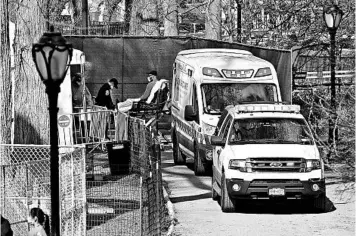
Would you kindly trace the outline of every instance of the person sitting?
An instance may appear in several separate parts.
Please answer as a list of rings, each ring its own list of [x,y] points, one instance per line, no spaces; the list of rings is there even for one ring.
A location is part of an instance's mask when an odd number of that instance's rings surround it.
[[[169,89],[168,88],[167,83],[168,85],[168,80],[162,79],[160,79],[154,86],[151,91],[150,95],[146,101],[144,102],[139,102],[138,105],[140,107],[145,107],[145,104],[158,104],[158,107],[155,109],[163,109],[168,98]]]
[[[157,76],[157,72],[155,71],[149,71],[147,79],[149,82],[146,87],[145,92],[139,98],[135,98],[131,99],[130,98],[123,102],[117,104],[117,109],[122,112],[126,112],[130,110],[132,107],[134,102],[146,102],[147,104],[151,103],[151,102],[153,98],[150,98],[151,92],[155,86],[158,81],[160,80]],[[155,88],[156,91],[159,89]]]

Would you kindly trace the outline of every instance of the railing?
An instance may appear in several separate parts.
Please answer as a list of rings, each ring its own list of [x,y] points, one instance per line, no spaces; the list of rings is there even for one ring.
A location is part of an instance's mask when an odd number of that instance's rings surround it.
[[[293,72],[293,85],[295,89],[304,88],[310,88],[322,86],[331,86],[330,78],[331,78],[331,71],[309,72],[303,71]],[[335,71],[335,75],[336,81],[335,85],[338,86],[349,86],[354,85],[355,79],[355,71],[345,70],[337,70],[339,71]]]

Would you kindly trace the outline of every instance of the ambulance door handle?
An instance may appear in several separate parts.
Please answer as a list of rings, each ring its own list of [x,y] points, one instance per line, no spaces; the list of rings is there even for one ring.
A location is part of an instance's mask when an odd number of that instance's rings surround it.
[[[216,151],[218,152],[217,153],[218,157],[219,157],[221,153],[221,149],[220,149]]]

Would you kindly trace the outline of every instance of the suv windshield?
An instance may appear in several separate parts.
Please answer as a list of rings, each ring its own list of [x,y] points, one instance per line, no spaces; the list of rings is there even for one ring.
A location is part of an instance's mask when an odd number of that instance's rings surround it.
[[[265,101],[269,102],[273,102],[277,101],[277,89],[275,85],[271,84],[260,84],[256,83],[252,84],[247,84],[225,83],[219,84],[213,83],[215,84],[205,84],[201,85],[204,110],[204,113],[213,114],[220,114],[227,105],[235,105],[242,102]]]
[[[312,136],[308,127],[306,123],[303,119],[273,118],[252,118],[250,119],[236,119],[233,124],[230,132],[229,139],[229,144],[267,144],[271,143],[276,144],[301,144],[312,145],[313,141]]]

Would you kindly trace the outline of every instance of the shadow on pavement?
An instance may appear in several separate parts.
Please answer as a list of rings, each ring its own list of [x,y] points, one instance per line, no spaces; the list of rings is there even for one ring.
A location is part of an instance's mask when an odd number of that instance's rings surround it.
[[[211,197],[211,193],[210,192],[206,193],[197,195],[188,196],[174,197],[170,198],[171,202],[174,203],[184,202],[197,200],[206,199]]]

